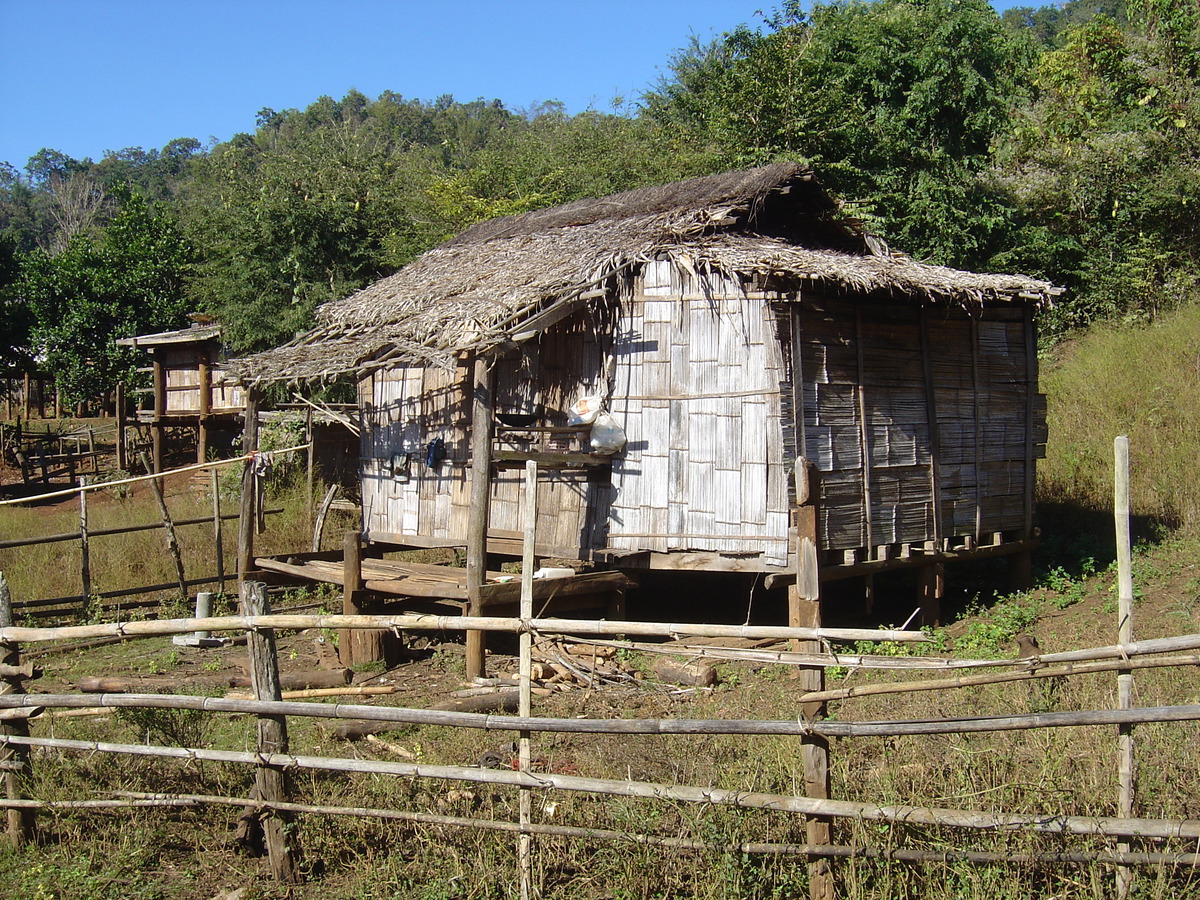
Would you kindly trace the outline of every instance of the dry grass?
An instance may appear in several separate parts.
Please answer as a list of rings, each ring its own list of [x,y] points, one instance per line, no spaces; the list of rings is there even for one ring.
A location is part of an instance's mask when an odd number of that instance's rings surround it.
[[[1130,437],[1132,507],[1135,513],[1193,529],[1200,527],[1200,481],[1195,475],[1200,446],[1200,308],[1199,304],[1177,310],[1154,324],[1141,327],[1099,327],[1059,350],[1058,357],[1045,367],[1042,383],[1048,397],[1049,439],[1046,460],[1038,466],[1043,498],[1085,509],[1111,510],[1113,439],[1122,433]]]

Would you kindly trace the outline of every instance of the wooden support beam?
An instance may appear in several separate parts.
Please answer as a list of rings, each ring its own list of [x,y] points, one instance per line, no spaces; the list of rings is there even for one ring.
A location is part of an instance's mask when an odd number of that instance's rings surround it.
[[[198,362],[198,378],[199,384],[197,442],[197,463],[203,463],[207,460],[208,437],[208,421],[211,411],[211,397],[212,387],[211,372],[207,359],[201,358]]]
[[[490,504],[492,423],[494,408],[494,372],[490,360],[477,354],[474,364],[471,429],[471,481],[467,544],[466,574],[468,595],[468,615],[478,616],[483,614],[482,587],[486,578],[487,530]],[[486,649],[484,632],[468,631],[466,635],[466,678],[484,677],[486,670]]]
[[[359,615],[364,613],[363,603],[365,596],[362,562],[361,535],[356,531],[346,531],[343,540],[343,615]],[[344,666],[384,660],[384,632],[342,629],[339,633],[339,655]]]
[[[126,403],[124,382],[118,382],[116,386],[114,410],[116,418],[115,453],[117,470],[124,472],[128,470],[128,464],[126,444]]]

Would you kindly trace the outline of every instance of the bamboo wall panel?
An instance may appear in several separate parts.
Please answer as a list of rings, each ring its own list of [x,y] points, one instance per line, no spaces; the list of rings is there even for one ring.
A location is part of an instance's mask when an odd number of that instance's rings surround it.
[[[805,453],[821,470],[822,547],[827,550],[856,550],[885,544],[926,542],[937,536],[964,537],[1023,528],[1026,482],[1026,406],[1032,401],[1034,458],[1044,455],[1046,403],[1031,382],[1023,313],[1021,309],[984,308],[973,321],[962,309],[938,309],[927,316],[929,361],[922,354],[921,313],[917,307],[901,303],[868,303],[806,294],[795,308]],[[940,521],[936,521],[932,476],[935,460],[940,498]],[[936,409],[936,449],[929,416]],[[934,389],[932,399],[927,384],[927,370]]]
[[[612,408],[630,440],[625,453],[613,460],[609,545],[612,549],[668,551],[689,550],[760,554],[768,564],[785,565],[787,552],[787,497],[782,455],[779,392],[782,360],[768,306],[746,298],[739,284],[713,276],[688,273],[664,262],[649,263],[631,301],[623,306],[616,337]]]

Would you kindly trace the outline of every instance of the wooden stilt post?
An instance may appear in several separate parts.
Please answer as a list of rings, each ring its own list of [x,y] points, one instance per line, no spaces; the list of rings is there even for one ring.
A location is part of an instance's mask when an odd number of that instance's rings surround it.
[[[795,471],[796,495],[796,583],[789,588],[789,627],[821,627],[819,565],[818,474],[816,466],[802,458],[797,460]],[[823,737],[813,735],[801,738],[801,753],[806,796],[815,799],[829,799],[829,742]],[[808,866],[810,900],[833,900],[834,893],[832,869],[829,858],[811,857]],[[807,821],[807,842],[812,845],[832,844],[831,818],[811,817]],[[824,669],[819,667],[797,669],[799,688],[803,692],[824,690]],[[803,703],[802,714],[806,722],[825,717],[825,704],[821,702]],[[796,642],[795,648],[802,652],[823,652],[820,642]]]
[[[362,571],[362,553],[361,536],[358,531],[346,531],[343,540],[343,615],[359,615],[365,612],[363,605],[365,595]],[[342,664],[346,666],[361,663],[384,660],[384,639],[386,632],[378,630],[344,629],[339,632],[339,654]]]
[[[257,700],[282,700],[274,629],[250,629],[248,633],[248,647],[251,666],[251,686]],[[290,813],[267,809],[258,815],[273,875],[281,883],[295,883],[298,879],[298,871],[293,851],[288,841]],[[262,755],[288,753],[288,737],[285,716],[259,715],[257,732],[257,752]],[[286,771],[274,766],[261,764],[256,769],[255,796],[262,801],[289,801]],[[247,616],[261,616],[270,614],[265,584],[259,582],[246,582],[242,584],[241,601]]]
[[[249,459],[243,464],[240,511],[238,525],[238,570],[239,593],[249,571],[253,557],[256,514],[257,491],[254,459]],[[244,428],[242,443],[242,453],[256,452],[258,445],[257,421],[258,417],[259,391],[251,386],[245,392]]]
[[[0,744],[0,762],[4,762],[3,773],[6,798],[10,800],[24,799],[23,785],[31,776],[30,756],[28,746]],[[7,812],[6,837],[11,844],[20,845],[33,839],[35,832],[34,809],[9,808]],[[0,571],[0,627],[13,626],[12,601],[4,574]],[[26,718],[0,720],[0,734],[29,737],[29,727]],[[20,665],[18,645],[14,642],[0,642],[0,663],[16,668]],[[0,676],[0,694],[24,693],[24,688],[19,676]]]
[[[167,406],[166,377],[162,362],[155,357],[152,361],[153,381],[153,420],[151,426],[153,468],[154,473],[161,472],[163,467],[164,441],[164,428],[163,419],[165,415]]]
[[[207,462],[209,422],[211,412],[212,386],[211,371],[206,359],[200,359],[198,363],[199,394],[198,401],[197,450],[197,463]]]
[[[944,593],[944,563],[934,563],[920,567],[918,571],[918,588],[919,596],[918,601],[921,611],[919,618],[920,625],[934,627],[941,625],[941,598]]]
[[[487,536],[491,482],[491,452],[494,374],[489,359],[477,354],[474,365],[474,382],[471,427],[471,487],[467,542],[466,572],[468,595],[468,615],[478,616],[483,614],[481,589],[486,579]],[[466,678],[483,677],[486,669],[486,647],[484,633],[480,631],[466,631]]]
[[[31,377],[29,373],[25,372],[23,378],[22,407],[23,405],[23,417],[27,422],[31,417],[31,410],[32,406],[31,399]]]
[[[1118,573],[1118,643],[1124,645],[1133,641],[1132,620],[1133,593],[1129,483],[1129,444],[1127,436],[1118,436],[1114,443],[1114,508]],[[1118,816],[1132,818],[1134,801],[1134,745],[1132,725],[1120,725],[1118,729],[1118,773],[1119,789]],[[1129,709],[1132,705],[1133,678],[1132,669],[1121,669],[1118,675],[1118,709]],[[1129,896],[1134,876],[1134,868],[1119,865],[1116,869],[1116,889],[1118,900],[1124,900]],[[1121,840],[1117,846],[1118,852],[1129,852],[1132,846],[1128,840]]]
[[[313,421],[313,411],[311,407],[306,407],[305,440],[307,444],[306,475],[306,494],[305,498],[308,528],[311,534],[314,526],[314,494],[315,447]]]

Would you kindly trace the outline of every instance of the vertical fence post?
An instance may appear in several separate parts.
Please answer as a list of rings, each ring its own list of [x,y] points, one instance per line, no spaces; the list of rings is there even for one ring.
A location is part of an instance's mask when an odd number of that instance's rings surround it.
[[[537,462],[528,459],[525,469],[525,486],[521,580],[519,615],[523,623],[533,618],[533,581],[535,536],[537,512]],[[520,900],[529,900],[533,895],[532,835],[527,829],[531,822],[532,799],[529,786],[521,785],[519,797],[519,819],[522,830],[518,837],[518,858],[520,874]],[[531,673],[532,669],[532,633],[523,629],[519,636],[519,675],[518,716],[527,717],[532,715]],[[529,771],[531,757],[530,732],[523,730],[519,732],[518,749],[518,764],[520,772],[525,773]]]
[[[125,389],[124,382],[119,381],[116,386],[114,409],[116,420],[115,453],[115,460],[116,468],[121,471],[127,471],[128,465],[126,446],[126,410]]]
[[[6,798],[10,800],[23,799],[23,784],[31,775],[29,748],[24,745],[0,744],[0,761],[3,765],[3,774]],[[7,838],[13,845],[20,845],[33,839],[35,832],[34,810],[30,808],[8,808],[7,813]],[[0,571],[0,628],[13,625],[12,605],[10,593],[4,575]],[[29,733],[28,721],[24,718],[0,719],[0,733],[9,735],[27,737]],[[14,642],[0,642],[0,662],[15,668],[19,666],[19,646]],[[25,693],[19,677],[0,677],[0,694]]]
[[[219,477],[217,469],[213,467],[210,471],[210,485],[215,556],[216,580],[219,592],[224,593],[225,589],[225,577],[223,551],[223,538],[221,522],[221,505],[220,500]]]
[[[1123,645],[1132,642],[1132,613],[1133,593],[1130,522],[1129,471],[1129,444],[1127,436],[1118,436],[1114,442],[1114,508],[1118,573],[1118,643]],[[1120,725],[1118,729],[1118,769],[1119,795],[1118,816],[1132,819],[1134,792],[1134,745],[1132,725]],[[1118,708],[1129,709],[1132,705],[1133,678],[1131,669],[1121,669],[1118,675]],[[1116,870],[1116,888],[1118,900],[1123,900],[1129,895],[1135,870],[1126,866],[1118,866]],[[1129,840],[1121,840],[1117,846],[1118,852],[1127,852],[1132,848]]]
[[[155,478],[148,481],[159,508],[165,533],[166,546],[175,565],[177,578],[181,594],[185,601],[188,596],[188,589],[185,571],[173,521],[167,507],[160,479]],[[146,456],[143,452],[140,456],[143,465],[148,465]]]
[[[250,660],[252,690],[258,700],[281,700],[281,692],[274,629],[252,628],[248,633],[248,648]],[[265,809],[258,816],[273,875],[281,884],[293,883],[299,879],[294,853],[288,842],[288,827],[291,816],[282,810]],[[285,716],[259,715],[257,721],[257,751],[261,759],[273,754],[288,754],[288,737]],[[256,769],[255,794],[257,799],[267,802],[289,800],[286,770],[261,762]],[[259,582],[243,582],[241,594],[242,607],[247,616],[261,616],[270,614],[265,584]]]
[[[80,543],[80,570],[84,609],[90,604],[93,591],[92,586],[90,566],[90,553],[87,493],[85,489],[87,482],[87,476],[81,476],[78,480],[79,488],[79,521]]]
[[[243,464],[240,511],[238,526],[238,576],[239,586],[244,583],[252,561],[256,518],[257,489],[254,471],[255,463],[253,459],[247,459]],[[258,447],[257,426],[259,394],[257,388],[248,388],[245,393],[244,427],[242,445],[243,454],[254,453]]]
[[[311,533],[314,523],[314,497],[315,445],[314,436],[313,409],[309,406],[306,410],[305,433],[305,440],[308,445],[306,457],[306,493],[305,498],[308,529]]]
[[[818,473],[815,465],[800,457],[795,467],[796,503],[796,583],[789,591],[789,627],[821,627],[819,567]],[[806,796],[815,799],[828,799],[830,791],[829,772],[829,746],[826,738],[814,734],[801,738],[801,754]],[[822,857],[810,857],[808,868],[810,900],[834,900],[833,874],[830,860]],[[810,816],[807,821],[807,842],[811,845],[826,845],[832,842],[830,818]],[[798,669],[799,688],[803,692],[824,690],[824,670],[821,666]],[[806,722],[825,717],[825,703],[812,702],[803,704],[802,714]],[[820,642],[798,642],[795,648],[803,652],[823,652]]]

